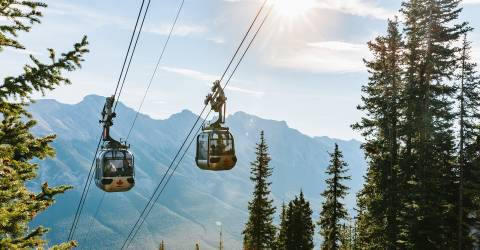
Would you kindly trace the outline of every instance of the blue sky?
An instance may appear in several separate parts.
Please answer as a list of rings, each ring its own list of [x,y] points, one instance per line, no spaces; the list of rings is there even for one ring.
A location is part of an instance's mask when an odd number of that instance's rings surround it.
[[[386,30],[386,18],[392,17],[400,7],[400,1],[378,0],[301,0],[315,1],[314,8],[294,17],[286,17],[280,10],[274,11],[255,43],[237,72],[227,92],[229,114],[240,110],[266,118],[286,121],[292,127],[312,136],[328,136],[345,139],[360,138],[359,134],[350,129],[350,125],[360,119],[361,113],[355,109],[360,102],[360,89],[368,77],[361,59],[369,56],[365,43]],[[261,0],[186,0],[178,25],[155,78],[142,111],[155,118],[165,118],[184,109],[189,109],[196,113],[201,110],[204,97],[209,91],[211,82],[221,74],[260,4]],[[7,48],[0,56],[2,63],[0,77],[17,73],[28,59],[28,52],[45,59],[47,47],[55,48],[59,52],[67,49],[85,34],[89,37],[91,51],[80,71],[69,74],[73,82],[72,86],[62,87],[44,96],[68,103],[78,103],[86,94],[110,95],[114,89],[140,2],[132,0],[85,0],[79,1],[47,0],[49,7],[44,13],[43,25],[36,25],[30,34],[21,34],[20,39],[27,47],[27,51],[14,51]],[[121,100],[134,109],[138,106],[162,47],[180,0],[153,0]],[[469,0],[464,2],[464,11],[461,18],[469,21],[476,30],[471,38],[474,42],[474,59],[480,63],[480,0]]]

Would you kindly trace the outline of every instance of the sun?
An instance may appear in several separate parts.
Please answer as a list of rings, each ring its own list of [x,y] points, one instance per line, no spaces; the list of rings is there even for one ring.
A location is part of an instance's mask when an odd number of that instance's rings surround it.
[[[303,16],[309,11],[315,7],[315,0],[275,0],[273,1],[274,7],[274,11],[278,14],[285,17],[290,18],[296,18],[302,16]]]

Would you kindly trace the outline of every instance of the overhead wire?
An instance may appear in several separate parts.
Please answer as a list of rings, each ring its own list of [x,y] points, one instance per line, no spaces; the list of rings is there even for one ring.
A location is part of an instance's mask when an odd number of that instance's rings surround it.
[[[133,121],[131,125],[126,138],[125,141],[128,141],[129,138],[137,120],[142,107],[144,103],[149,90],[152,84],[154,78],[156,74],[165,52],[168,44],[170,40],[176,25],[182,10],[185,2],[185,0],[182,0],[180,5],[178,9],[172,25],[166,40],[164,44],[159,57],[156,64],[153,72],[151,76],[148,84],[140,104],[137,110]]]
[[[78,223],[82,213],[83,209],[91,184],[93,177],[93,171],[96,157],[100,148],[102,136],[100,136],[90,168],[88,173],[87,178],[84,184],[81,196],[78,204],[76,210],[72,224],[69,231],[68,240],[69,241],[73,239],[75,232],[78,226]],[[125,78],[128,73],[129,68],[131,59],[127,68],[125,68],[128,57],[133,57],[134,51],[130,52],[131,48],[137,29],[140,18],[144,8],[145,0],[142,0],[136,19],[134,28],[131,35],[128,47],[127,52],[124,59],[120,73],[114,92],[114,96],[116,96],[123,75]],[[146,13],[148,10],[148,5],[145,9]],[[145,14],[143,18],[145,20]],[[142,26],[144,21],[142,20]],[[138,41],[138,35],[137,38]],[[123,83],[122,86],[123,89]]]
[[[118,93],[118,96],[115,98],[116,102],[114,106],[113,111],[115,112],[116,109],[120,99],[125,83],[132,60],[141,34],[148,11],[151,3],[151,0],[148,0],[147,5],[144,12],[139,30],[137,33],[137,34],[132,52],[131,56],[130,56],[126,71],[127,72],[123,77],[122,83],[120,87],[120,89]]]
[[[190,141],[187,147],[184,151],[181,157],[168,177],[165,183],[158,194],[155,193],[161,185],[166,176],[169,172],[170,168],[181,150],[181,147],[180,149],[164,175],[161,181],[153,193],[152,197],[156,197],[155,198],[152,204],[151,200],[152,198],[148,202],[128,236],[121,249],[128,249],[131,243],[138,233],[146,219],[150,213],[159,198],[168,184],[179,165],[181,163],[188,151],[196,137],[195,135]],[[259,32],[270,15],[273,8],[272,6],[264,17],[248,45],[242,54],[236,65],[222,89],[226,88],[253,43]],[[262,5],[256,16],[254,20],[250,26],[247,32],[228,65],[221,79],[225,76],[228,71],[229,66],[230,67],[253,26],[268,0],[266,0]],[[193,129],[195,128],[198,121],[208,105],[205,105],[201,113],[198,117],[194,125],[190,131],[182,145],[184,145],[185,142],[189,137]],[[212,110],[211,107],[205,118],[201,124],[198,128],[195,134],[196,136],[205,123]],[[144,216],[142,216],[147,208],[149,206],[148,210]],[[141,221],[138,227],[137,225],[139,220]],[[132,230],[134,231],[132,236]]]
[[[89,224],[87,233],[85,235],[85,239],[89,239],[92,231],[95,231],[95,221],[99,213],[104,200],[106,195],[106,192],[102,192],[102,195],[95,210],[93,217],[91,219]]]
[[[158,67],[162,59],[172,35],[184,5],[185,1],[186,0],[182,0],[179,8],[175,16],[175,18],[163,47],[161,53],[157,62],[153,73],[148,84],[147,88],[143,97],[140,105],[135,116],[135,118],[129,130],[129,132],[125,141],[127,141],[133,128],[142,106],[158,69]],[[140,33],[142,30],[149,6],[151,1],[149,0],[141,22],[138,34],[136,37],[132,52],[132,55],[129,60],[127,65],[126,72],[129,70],[132,60],[134,52],[135,52],[140,35]],[[87,232],[87,239],[93,229],[92,223],[96,218],[100,209],[104,199],[105,193],[103,193],[102,197],[99,202],[96,209],[95,213],[91,220],[90,225]],[[117,100],[114,109],[115,109],[118,103],[118,99],[119,99],[123,89],[127,75],[125,74],[123,78],[120,90],[116,99]],[[132,42],[130,42],[129,47],[130,51],[130,46]],[[117,92],[117,89],[114,91]],[[123,73],[123,66],[122,71]]]
[[[97,146],[91,165],[89,172],[87,176],[79,202],[77,206],[76,212],[71,226],[70,229],[68,237],[68,241],[72,240],[76,229],[77,227],[80,216],[83,209],[84,203],[85,205],[86,195],[88,194],[87,190],[89,189],[91,184],[92,174],[95,162],[96,156],[100,147],[102,139],[100,136]]]

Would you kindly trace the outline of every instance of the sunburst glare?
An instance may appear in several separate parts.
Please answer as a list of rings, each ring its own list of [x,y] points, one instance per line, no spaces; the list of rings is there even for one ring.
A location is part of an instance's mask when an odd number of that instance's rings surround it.
[[[312,10],[315,6],[315,0],[275,0],[272,2],[274,5],[274,12],[281,16],[292,19],[304,16],[308,11]]]

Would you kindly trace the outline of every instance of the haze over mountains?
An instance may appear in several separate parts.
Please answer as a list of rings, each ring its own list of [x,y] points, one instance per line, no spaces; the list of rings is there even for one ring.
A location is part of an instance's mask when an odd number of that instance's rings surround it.
[[[329,159],[328,152],[332,151],[335,141],[339,144],[350,167],[351,181],[347,184],[352,188],[346,203],[351,211],[355,202],[355,194],[361,186],[366,166],[359,142],[354,140],[346,141],[322,137],[309,137],[290,127],[285,122],[264,119],[241,112],[229,115],[226,122],[235,138],[238,161],[237,166],[230,172],[208,172],[199,170],[194,163],[194,145],[189,151],[132,245],[136,249],[157,249],[160,241],[165,240],[168,249],[193,249],[195,242],[199,242],[203,249],[214,249],[218,243],[218,222],[222,222],[226,249],[241,249],[242,232],[247,216],[246,210],[252,188],[250,178],[250,162],[254,160],[255,145],[258,141],[260,131],[264,129],[272,160],[272,196],[278,206],[303,190],[314,210],[314,219],[317,220],[321,201],[320,193],[324,190],[325,169]],[[102,194],[93,184],[76,235],[81,248],[106,249],[119,248],[169,164],[197,116],[187,109],[164,120],[155,120],[141,113],[129,141],[136,158],[136,186],[128,193],[107,193],[95,221],[91,220]],[[67,184],[75,186],[74,190],[60,196],[55,205],[37,217],[33,224],[42,224],[52,229],[48,236],[51,243],[57,243],[66,239],[101,130],[98,120],[105,98],[92,95],[75,105],[62,104],[54,100],[39,100],[29,108],[38,122],[35,133],[42,135],[55,133],[59,137],[53,145],[57,151],[57,158],[41,162],[38,180],[31,184],[32,188],[46,180],[52,185]],[[119,103],[112,133],[117,138],[126,136],[135,114],[134,110]],[[86,235],[88,228],[92,229],[90,234]]]

